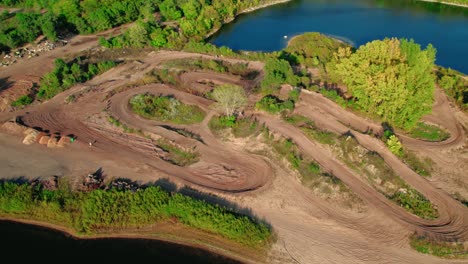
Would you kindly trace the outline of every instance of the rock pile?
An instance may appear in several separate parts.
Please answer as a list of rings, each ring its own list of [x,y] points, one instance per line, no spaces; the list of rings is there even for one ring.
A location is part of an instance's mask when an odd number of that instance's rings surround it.
[[[17,62],[18,59],[25,58],[30,58],[38,56],[42,53],[50,51],[58,47],[63,46],[67,44],[67,40],[58,40],[60,41],[53,42],[45,41],[35,46],[31,47],[20,48],[13,52],[5,55],[3,57],[1,64],[4,68]]]

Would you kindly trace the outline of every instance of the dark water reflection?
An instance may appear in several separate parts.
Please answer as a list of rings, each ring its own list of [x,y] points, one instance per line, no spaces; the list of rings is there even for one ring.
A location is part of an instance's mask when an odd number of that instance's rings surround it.
[[[456,69],[468,74],[468,8],[463,8],[411,0],[295,0],[289,3],[277,5],[240,16],[235,22],[224,26],[218,33],[211,38],[211,42],[217,45],[224,45],[236,50],[272,51],[281,49],[285,47],[290,37],[304,32],[317,31],[344,39],[357,46],[376,39],[382,39],[386,37],[412,38],[424,47],[431,42],[438,50],[436,64]],[[282,36],[288,36],[287,40]]]
[[[2,246],[1,251],[4,259],[12,259],[16,261],[27,260],[33,260],[39,263],[47,263],[48,260],[53,261],[62,260],[66,263],[86,260],[90,261],[98,259],[108,261],[132,261],[128,263],[139,263],[134,261],[144,261],[148,263],[240,263],[204,250],[155,240],[139,239],[118,239],[114,238],[104,239],[76,239],[58,231],[31,225],[23,224],[7,221],[0,221],[0,243]]]

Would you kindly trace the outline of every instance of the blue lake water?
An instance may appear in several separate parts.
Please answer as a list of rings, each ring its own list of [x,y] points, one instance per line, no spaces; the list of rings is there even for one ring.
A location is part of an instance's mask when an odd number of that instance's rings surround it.
[[[431,42],[438,50],[436,64],[452,68],[468,74],[468,8],[463,8],[411,0],[294,0],[285,4],[280,4],[239,16],[235,21],[225,26],[211,38],[211,42],[219,46],[227,46],[235,50],[270,51],[280,50],[285,47],[290,37],[305,32],[316,31],[344,39],[356,46],[361,45],[373,40],[388,37],[411,38],[424,47]],[[284,38],[285,34],[288,38]]]
[[[128,263],[227,263],[241,263],[239,262],[213,253],[202,249],[190,247],[162,241],[146,239],[116,238],[84,239],[77,239],[58,231],[37,226],[1,220],[0,223],[0,243],[2,246],[2,254],[5,259],[13,259],[20,262],[26,262],[23,260],[31,260],[38,263],[47,262],[54,263],[60,261],[64,263],[75,263],[78,261],[86,261],[82,263],[93,263],[98,260],[106,260],[102,263],[119,263],[123,261],[129,261]]]

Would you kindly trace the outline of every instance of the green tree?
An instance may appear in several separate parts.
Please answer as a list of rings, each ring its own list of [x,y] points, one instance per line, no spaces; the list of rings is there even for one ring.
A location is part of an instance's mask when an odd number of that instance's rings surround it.
[[[261,83],[262,93],[267,94],[274,93],[280,86],[282,84],[288,83],[294,86],[298,84],[298,79],[295,75],[288,61],[281,59],[270,58],[266,60],[265,67],[264,66],[265,76]]]
[[[140,48],[144,47],[147,43],[149,38],[147,29],[145,27],[144,23],[139,21],[129,28],[127,32],[126,32],[128,40],[130,46]]]
[[[403,155],[403,150],[402,145],[398,138],[394,135],[391,135],[387,141],[386,144],[392,153],[400,157]]]
[[[151,45],[155,47],[162,47],[166,45],[168,41],[167,39],[168,33],[164,30],[158,27],[152,31],[150,35],[151,41]]]
[[[235,85],[227,84],[216,87],[213,91],[212,96],[217,102],[218,107],[224,111],[227,117],[231,117],[237,112],[241,110],[247,103],[247,98],[244,90],[242,87]]]
[[[176,4],[174,0],[164,0],[159,6],[159,7],[161,14],[165,19],[166,20],[176,20],[182,17],[182,15]]]
[[[197,18],[200,12],[201,6],[201,4],[197,1],[187,1],[187,2],[181,5],[181,8],[185,17],[190,20]]]
[[[351,54],[348,49],[340,48],[333,62],[328,68],[335,79],[339,79],[347,86],[348,90],[354,97],[358,106],[366,112],[376,114],[394,125],[408,130],[412,128],[423,115],[431,112],[434,88],[434,76],[432,72],[435,58],[435,49],[430,45],[423,51],[417,43],[403,39],[394,39],[377,40],[360,47],[356,52]]]
[[[48,40],[52,41],[56,41],[57,39],[56,26],[57,22],[57,18],[51,13],[47,13],[40,17],[39,22],[41,29],[43,33],[47,38]]]

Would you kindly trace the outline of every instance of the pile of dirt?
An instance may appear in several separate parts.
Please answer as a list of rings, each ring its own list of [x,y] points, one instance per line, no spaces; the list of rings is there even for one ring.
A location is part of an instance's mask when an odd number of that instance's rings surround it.
[[[36,142],[38,137],[41,133],[35,129],[29,128],[24,131],[25,137],[23,140],[23,144],[30,145]]]
[[[51,136],[47,143],[47,147],[49,148],[53,148],[57,147],[58,139],[59,141],[59,136]]]
[[[1,130],[5,132],[6,133],[14,135],[19,135],[25,133],[28,128],[18,123],[13,121],[8,121],[10,122],[6,122],[1,126]]]

